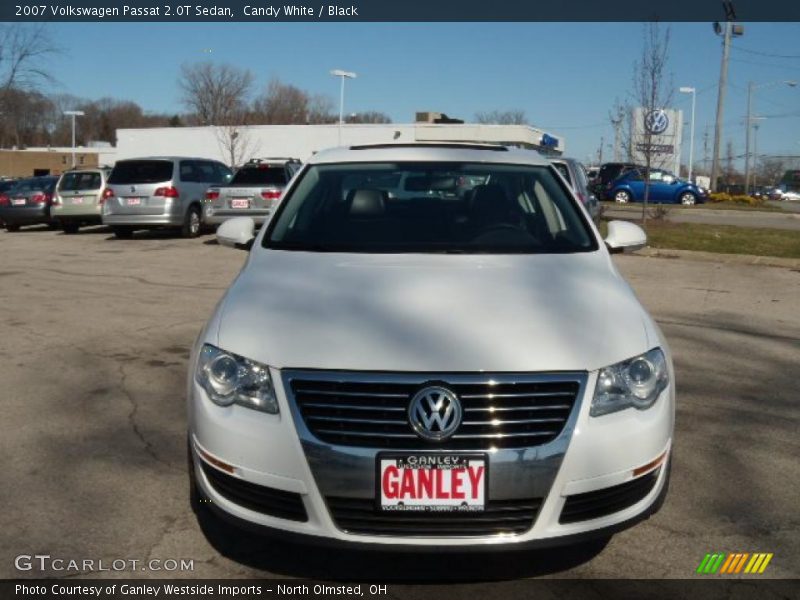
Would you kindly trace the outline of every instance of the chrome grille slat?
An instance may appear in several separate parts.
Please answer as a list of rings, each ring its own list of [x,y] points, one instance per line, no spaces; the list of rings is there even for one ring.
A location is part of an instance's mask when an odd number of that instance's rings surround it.
[[[302,393],[306,395],[317,395],[355,397],[365,397],[388,398],[406,398],[407,394],[397,393],[385,393],[363,392],[324,390],[303,390]]]
[[[463,399],[499,399],[514,398],[537,397],[568,397],[574,395],[568,392],[553,392],[551,393],[542,392],[538,393],[496,393],[480,394],[464,394],[459,396]]]
[[[531,432],[509,433],[470,434],[463,434],[457,433],[452,436],[452,439],[500,439],[524,437],[557,436],[558,431],[545,431],[543,432]]]
[[[463,421],[461,426],[498,426],[522,424],[542,423],[563,422],[563,419],[559,418],[545,418],[543,419],[527,419],[505,420],[494,419],[487,421]]]
[[[481,373],[431,374],[335,372],[291,372],[286,379],[292,400],[310,434],[322,442],[342,446],[406,450],[475,450],[524,448],[546,444],[558,437],[570,417],[585,379],[585,374],[485,374]],[[406,416],[411,398],[421,388],[431,384],[442,385],[452,390],[462,402],[464,421],[455,435],[442,442],[431,442],[422,439],[413,431]]]
[[[308,408],[336,409],[343,410],[357,410],[368,411],[366,410],[382,411],[407,412],[407,408],[398,407],[376,406],[365,406],[329,403],[316,403],[306,402],[302,405]]]
[[[371,419],[367,419],[347,418],[335,416],[336,417],[320,416],[308,416],[306,419],[336,422],[373,424],[392,425],[406,425],[408,421],[402,420],[393,420]]]
[[[409,438],[418,439],[416,435],[410,433],[406,434],[381,432],[380,433],[337,430],[321,429],[316,429],[316,433],[327,434],[331,434],[348,436],[371,437]]]

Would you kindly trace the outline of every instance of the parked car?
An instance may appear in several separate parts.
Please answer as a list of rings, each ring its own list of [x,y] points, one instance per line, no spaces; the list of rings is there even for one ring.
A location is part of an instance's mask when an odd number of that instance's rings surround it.
[[[784,201],[800,201],[800,191],[792,190],[788,190],[783,192],[782,191],[781,200]]]
[[[9,201],[7,192],[16,185],[17,179],[9,178],[2,178],[0,181],[0,207],[8,205]],[[4,223],[0,217],[0,227],[4,227]]]
[[[191,352],[187,385],[189,470],[195,511],[212,511],[235,522],[329,543],[370,545],[374,548],[509,547],[566,544],[624,529],[658,510],[667,492],[675,405],[673,367],[665,338],[613,264],[609,253],[643,247],[646,233],[630,222],[610,221],[605,241],[548,160],[534,151],[500,146],[410,143],[337,148],[315,154],[290,183],[274,214],[258,232],[252,217],[231,218],[220,225],[216,237],[222,245],[249,248],[249,258],[213,312]],[[395,188],[371,187],[370,181],[397,182]],[[456,182],[459,195],[443,195]]]
[[[599,204],[597,198],[589,189],[588,180],[584,166],[580,162],[573,158],[550,158],[551,161],[570,186],[573,191],[585,206],[592,218],[596,218],[599,212]]]
[[[206,191],[203,215],[204,224],[218,225],[226,219],[237,216],[251,216],[259,225],[263,223],[280,197],[284,188],[301,166],[299,159],[288,158],[251,159],[247,164],[238,169],[229,183],[211,187]]]
[[[665,203],[692,205],[705,202],[707,195],[705,191],[694,184],[678,178],[669,172],[658,169],[651,169],[648,198],[648,202],[656,204]],[[642,202],[644,198],[645,186],[645,180],[643,170],[636,169],[628,171],[608,185],[608,197],[613,198],[617,203]]]
[[[627,162],[609,162],[601,165],[599,169],[598,174],[594,181],[592,191],[599,200],[608,200],[608,184],[615,180],[623,174],[633,169],[639,168],[638,164]]]
[[[206,190],[211,186],[227,182],[232,176],[231,170],[221,162],[207,159],[183,157],[150,157],[117,161],[109,177],[102,198],[102,222],[110,227],[118,238],[130,238],[136,229],[168,227],[178,229],[183,237],[194,237],[200,234],[202,223],[202,205]]]
[[[82,225],[94,225],[102,223],[102,208],[101,199],[110,170],[101,168],[91,169],[80,168],[67,171],[59,179],[55,189],[51,213],[53,217],[59,221],[65,233],[70,234],[76,233]]]
[[[58,226],[51,214],[51,207],[54,189],[59,177],[51,176],[40,176],[18,180],[7,192],[0,194],[0,219],[5,225],[6,231],[15,232],[19,230],[21,226],[37,224],[46,224],[52,227]]]

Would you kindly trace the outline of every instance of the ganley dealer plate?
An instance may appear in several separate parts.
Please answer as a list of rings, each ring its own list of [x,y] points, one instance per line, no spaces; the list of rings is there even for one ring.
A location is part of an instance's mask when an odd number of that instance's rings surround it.
[[[487,461],[485,455],[467,454],[380,454],[377,459],[378,493],[381,511],[423,511],[430,512],[483,511],[486,501]]]

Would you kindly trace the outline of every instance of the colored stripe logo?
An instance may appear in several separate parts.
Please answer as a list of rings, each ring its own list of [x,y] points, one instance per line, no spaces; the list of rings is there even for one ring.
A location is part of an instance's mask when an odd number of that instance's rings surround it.
[[[742,573],[749,574],[762,574],[773,557],[773,553],[707,553],[696,570],[697,574],[738,574]]]

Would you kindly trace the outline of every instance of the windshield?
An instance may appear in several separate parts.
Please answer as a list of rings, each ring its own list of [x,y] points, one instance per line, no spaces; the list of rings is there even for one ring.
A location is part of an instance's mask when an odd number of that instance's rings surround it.
[[[229,184],[233,186],[240,185],[254,185],[258,186],[265,185],[283,186],[287,183],[285,171],[283,167],[269,167],[264,166],[260,167],[245,167],[238,170]]]
[[[423,163],[360,163],[311,166],[304,171],[298,184],[280,207],[264,239],[264,247],[279,249],[334,252],[451,253],[562,253],[589,251],[597,248],[593,235],[572,198],[551,169],[545,166],[427,162]]]
[[[158,160],[132,160],[117,162],[112,171],[108,179],[108,183],[113,184],[138,184],[157,183],[169,181],[173,175],[173,163],[170,161]]]

